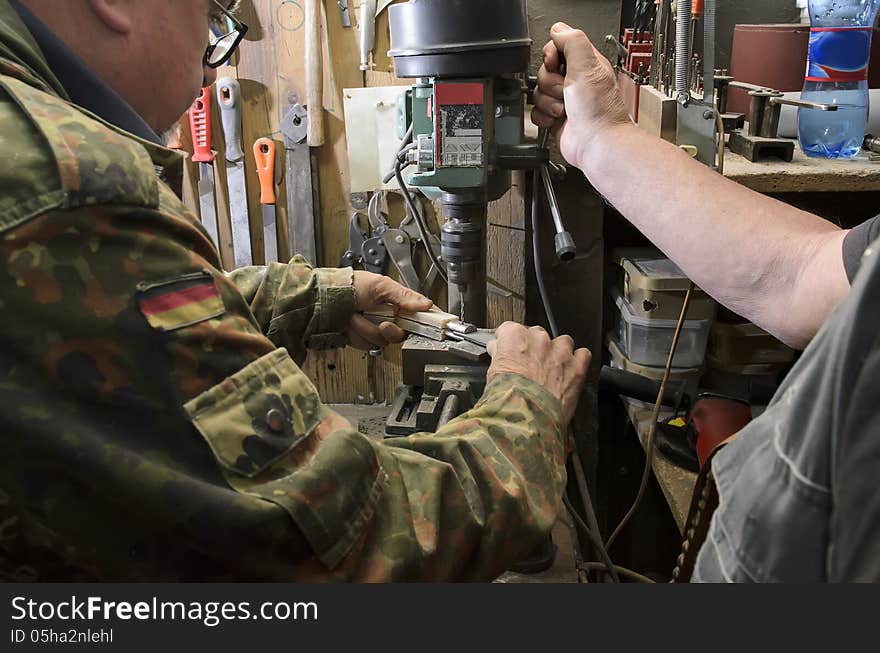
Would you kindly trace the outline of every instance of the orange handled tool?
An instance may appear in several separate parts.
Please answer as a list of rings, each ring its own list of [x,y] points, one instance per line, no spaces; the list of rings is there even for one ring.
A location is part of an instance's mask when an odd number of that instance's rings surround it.
[[[214,161],[214,157],[211,147],[212,140],[211,119],[211,110],[210,87],[204,87],[200,95],[193,104],[189,113],[189,119],[193,138],[194,152],[192,160],[199,163],[210,163]]]
[[[276,226],[275,193],[275,161],[276,147],[274,141],[268,138],[260,138],[254,143],[253,150],[257,166],[257,171],[260,183],[260,201],[262,205],[263,230],[266,260],[267,264],[274,261],[278,261],[278,247]]]
[[[219,244],[219,230],[216,207],[214,171],[213,164],[215,158],[211,148],[212,144],[210,87],[202,88],[200,95],[194,102],[189,111],[189,120],[194,149],[192,160],[199,164],[199,176],[198,189],[201,220],[208,233],[215,245]]]
[[[703,14],[703,8],[704,4],[703,0],[692,0],[692,18],[701,18]]]
[[[259,177],[261,194],[260,199],[261,204],[275,204],[276,201],[274,189],[275,179],[275,161],[276,147],[273,140],[266,138],[260,138],[255,142],[253,150],[257,166],[257,172]]]

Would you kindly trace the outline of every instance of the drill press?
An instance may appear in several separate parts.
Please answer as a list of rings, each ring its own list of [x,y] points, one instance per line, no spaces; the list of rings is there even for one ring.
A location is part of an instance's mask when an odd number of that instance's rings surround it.
[[[511,188],[513,170],[545,170],[550,158],[545,144],[524,143],[524,96],[532,42],[529,36],[526,0],[414,0],[389,7],[391,50],[397,76],[416,80],[398,103],[398,131],[405,144],[395,172],[402,185],[416,188],[442,206],[441,252],[431,252],[433,259],[440,255],[448,277],[449,310],[465,325],[487,327],[486,227],[489,202],[499,199]],[[461,347],[420,335],[411,337],[403,346],[404,386],[398,390],[386,429],[388,436],[407,435],[417,431],[435,430],[440,423],[471,408],[482,393],[485,384],[486,356],[461,357]],[[557,220],[557,254],[565,260],[575,255],[574,243]],[[472,339],[490,338],[492,333],[477,332]],[[402,168],[415,166],[403,180]]]

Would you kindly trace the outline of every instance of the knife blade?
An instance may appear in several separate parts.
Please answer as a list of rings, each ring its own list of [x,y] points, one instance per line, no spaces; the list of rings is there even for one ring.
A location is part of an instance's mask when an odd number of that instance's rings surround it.
[[[198,186],[201,220],[215,246],[219,246],[219,239],[215,193],[214,170],[213,166],[214,155],[211,149],[212,140],[211,134],[210,87],[204,87],[189,111],[189,118],[194,148],[193,161],[199,163],[199,179]]]
[[[227,184],[229,195],[229,203],[233,240],[234,263],[236,268],[252,265],[253,260],[251,243],[245,168],[245,156],[241,143],[241,133],[242,117],[240,84],[235,80],[227,76],[217,81],[217,99],[221,115],[221,120],[226,146],[225,157],[227,165]]]
[[[254,154],[257,164],[257,170],[261,188],[260,201],[262,208],[262,215],[265,255],[265,264],[278,261],[278,250],[276,224],[276,215],[275,204],[276,200],[274,188],[275,180],[275,161],[276,149],[275,142],[268,138],[260,138],[254,144]]]

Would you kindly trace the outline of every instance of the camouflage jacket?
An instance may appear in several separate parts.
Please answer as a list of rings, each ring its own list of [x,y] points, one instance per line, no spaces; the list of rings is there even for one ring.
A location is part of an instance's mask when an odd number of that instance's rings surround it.
[[[130,135],[71,104],[6,0],[0,0],[0,365],[3,430],[0,434],[0,576],[10,579],[246,580],[355,581],[489,579],[534,547],[555,522],[565,478],[559,401],[523,376],[505,375],[492,380],[478,406],[436,433],[376,443],[333,415],[299,367],[308,347],[339,347],[355,304],[351,270],[316,270],[301,259],[225,274],[204,228],[156,173],[179,165],[179,155]]]

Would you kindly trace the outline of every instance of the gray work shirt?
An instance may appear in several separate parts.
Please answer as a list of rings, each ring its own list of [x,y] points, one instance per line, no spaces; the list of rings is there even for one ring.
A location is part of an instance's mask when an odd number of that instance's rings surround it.
[[[699,552],[693,582],[751,582],[880,581],[880,331],[880,240],[867,247],[863,239],[861,266],[852,265],[855,245],[876,223],[851,234],[844,248],[848,273],[855,274],[851,292],[814,339],[765,412],[742,431],[741,436],[716,456],[713,468],[721,502],[711,522],[708,538]]]

